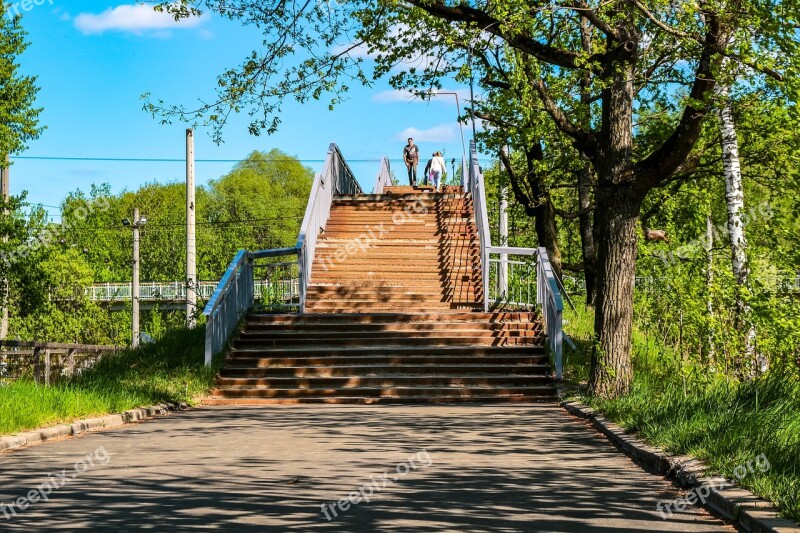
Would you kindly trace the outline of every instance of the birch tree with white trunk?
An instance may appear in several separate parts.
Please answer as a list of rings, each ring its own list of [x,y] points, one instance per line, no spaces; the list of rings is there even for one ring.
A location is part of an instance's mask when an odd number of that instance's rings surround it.
[[[727,223],[730,236],[732,272],[737,285],[736,302],[737,329],[745,330],[744,345],[744,355],[748,363],[755,360],[759,373],[768,369],[768,361],[763,354],[756,354],[755,344],[756,338],[755,328],[750,319],[751,310],[743,296],[748,289],[750,272],[747,257],[747,244],[744,221],[742,215],[744,211],[744,196],[739,147],[729,90],[729,86],[720,83],[716,89],[722,103],[719,112],[723,167],[726,189]]]

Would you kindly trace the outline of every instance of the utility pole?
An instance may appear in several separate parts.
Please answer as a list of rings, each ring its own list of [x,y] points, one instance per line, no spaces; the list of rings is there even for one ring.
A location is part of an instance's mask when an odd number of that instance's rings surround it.
[[[500,245],[504,247],[508,246],[508,194],[507,187],[503,186],[500,191],[500,205],[499,228]],[[508,254],[500,254],[500,266],[498,274],[498,291],[501,297],[506,297],[508,292]],[[507,158],[509,154],[509,149],[506,144],[502,149],[505,157]]]
[[[140,340],[140,308],[139,304],[140,290],[140,235],[139,228],[140,218],[138,208],[134,208],[133,217],[133,265],[132,288],[132,348],[138,348]]]
[[[10,156],[7,154],[5,158],[5,162],[0,170],[0,189],[2,189],[2,196],[5,202],[9,199],[10,194],[9,190],[10,178]]]
[[[140,343],[140,304],[139,300],[140,296],[140,228],[144,226],[147,222],[146,218],[140,216],[139,209],[134,207],[133,217],[133,221],[126,218],[122,220],[122,224],[133,229],[133,254],[132,269],[133,269],[131,290],[132,312],[132,335],[131,346],[136,349]]]
[[[6,340],[8,335],[9,320],[8,307],[9,285],[8,278],[3,278],[0,282],[0,290],[2,290],[2,309],[0,309],[0,340]],[[4,202],[8,202],[10,195],[10,156],[6,153],[5,162],[0,167],[0,194]],[[3,235],[2,239],[4,243],[8,241],[8,235]],[[9,214],[6,210],[4,214]]]
[[[186,207],[187,218],[186,222],[187,230],[186,260],[187,278],[186,323],[188,328],[194,328],[196,323],[197,279],[196,252],[196,199],[195,166],[194,133],[192,129],[186,129]]]

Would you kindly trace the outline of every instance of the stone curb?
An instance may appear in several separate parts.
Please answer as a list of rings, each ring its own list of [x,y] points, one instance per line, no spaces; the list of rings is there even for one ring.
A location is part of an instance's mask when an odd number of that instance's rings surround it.
[[[684,488],[694,488],[703,486],[711,490],[704,507],[736,526],[739,530],[751,533],[800,533],[800,526],[792,521],[778,517],[778,510],[769,502],[759,498],[750,492],[723,478],[705,475],[707,467],[700,461],[688,456],[671,456],[626,433],[621,427],[607,420],[595,410],[576,401],[562,401],[561,405],[566,411],[575,416],[589,421],[615,445],[649,471],[664,476]]]
[[[69,424],[64,424],[4,437],[0,437],[0,452],[41,443],[55,438],[75,436],[99,429],[119,427],[134,422],[141,421],[171,412],[188,409],[188,404],[169,404],[165,403],[152,406],[129,410],[122,413],[108,415],[103,417],[80,420]]]

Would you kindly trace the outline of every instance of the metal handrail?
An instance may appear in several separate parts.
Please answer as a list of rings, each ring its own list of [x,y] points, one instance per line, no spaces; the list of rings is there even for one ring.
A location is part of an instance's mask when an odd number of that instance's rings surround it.
[[[331,143],[322,172],[315,177],[306,211],[300,231],[296,247],[300,274],[300,314],[305,312],[306,295],[316,250],[317,239],[326,226],[334,198],[341,195],[362,194],[362,190],[336,144]]]
[[[384,190],[386,186],[392,186],[393,184],[390,161],[387,157],[384,157],[381,162],[381,166],[376,180],[376,184],[373,191],[373,194],[383,194]]]
[[[489,306],[488,275],[489,271],[488,250],[491,246],[491,235],[489,227],[487,207],[486,206],[486,196],[482,171],[478,161],[476,145],[474,139],[470,144],[470,153],[469,184],[475,209],[476,223],[478,230],[481,252],[481,256],[482,280],[484,289],[484,310],[488,312]]]
[[[542,247],[538,249],[537,272],[537,303],[543,310],[548,337],[555,361],[556,379],[561,380],[563,375],[562,357],[563,335],[563,315],[564,305],[558,283],[548,256],[546,248]]]
[[[254,273],[254,260],[298,255],[297,248],[283,248],[250,252],[242,249],[237,253],[207,304],[203,312],[206,317],[205,360],[206,365],[210,365],[215,354],[222,350],[231,334],[241,319],[254,305],[256,297],[256,289],[260,290],[271,285],[264,281],[256,281]],[[267,267],[283,267],[296,264],[293,262],[270,263]],[[293,286],[289,289],[293,293]]]
[[[202,313],[207,317],[205,343],[205,364],[210,367],[214,355],[222,349],[243,315],[250,307],[254,299],[254,292],[252,258],[246,250],[240,250],[233,259],[214,293]]]
[[[207,317],[205,355],[206,364],[210,365],[214,355],[222,349],[241,319],[254,304],[256,285],[253,264],[254,260],[297,255],[298,312],[305,313],[306,296],[319,235],[325,229],[335,196],[358,194],[363,192],[353,173],[336,144],[332,143],[329,148],[322,172],[315,176],[305,214],[295,247],[251,252],[240,250],[234,258],[210,299],[203,313]],[[289,263],[274,263],[267,266],[284,267]],[[290,293],[294,295],[294,281],[290,280]]]
[[[476,144],[474,140],[470,144],[470,159],[468,189],[472,195],[475,208],[476,223],[480,239],[484,297],[484,311],[488,312],[490,304],[490,269],[492,263],[503,264],[518,264],[508,259],[509,255],[532,256],[536,258],[536,273],[537,293],[536,304],[541,307],[545,322],[550,347],[554,357],[556,378],[560,380],[563,375],[562,357],[563,333],[563,311],[564,307],[558,279],[553,272],[546,248],[521,248],[502,246],[492,246],[488,215],[484,177],[478,162]],[[489,257],[495,253],[501,257],[495,261]]]

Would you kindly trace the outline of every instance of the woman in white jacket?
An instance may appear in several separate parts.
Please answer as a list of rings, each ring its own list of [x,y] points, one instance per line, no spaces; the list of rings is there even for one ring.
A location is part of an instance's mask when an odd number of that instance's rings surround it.
[[[441,191],[442,184],[441,186],[442,177],[446,169],[446,164],[442,156],[442,152],[437,151],[431,161],[431,168],[430,168],[432,180],[432,184],[437,192]]]

